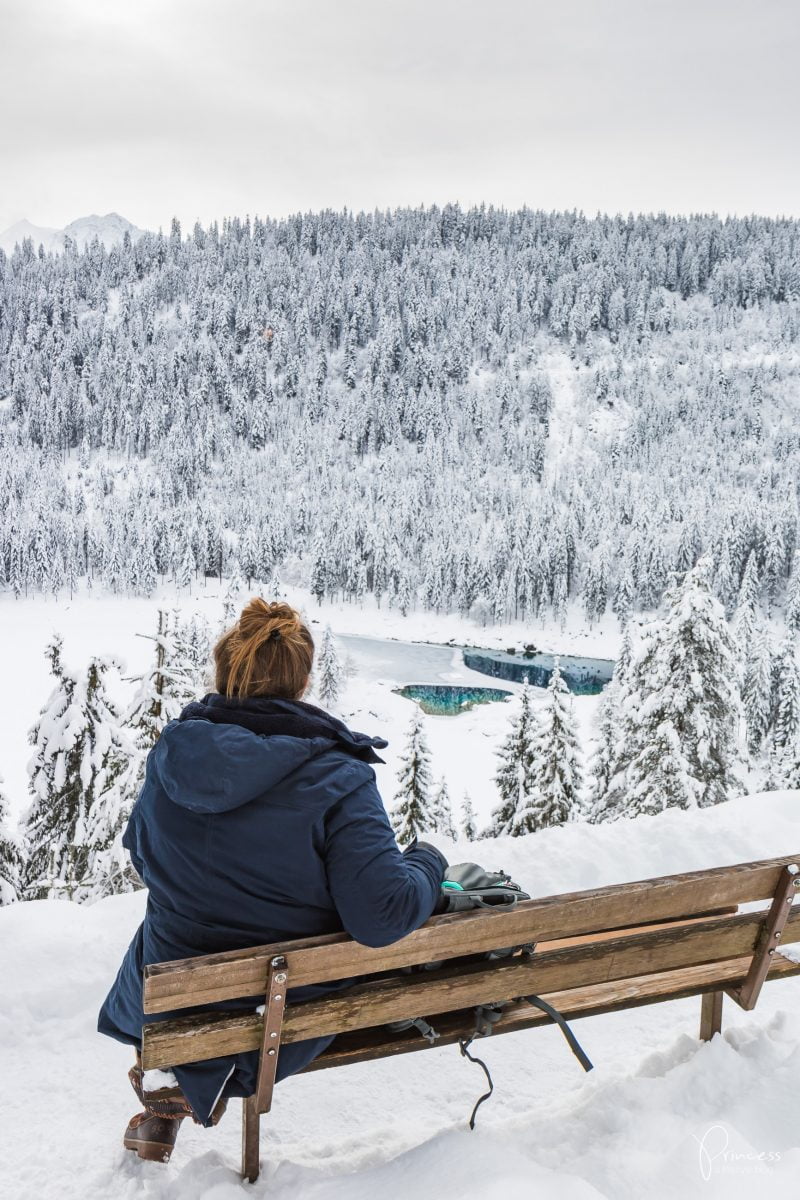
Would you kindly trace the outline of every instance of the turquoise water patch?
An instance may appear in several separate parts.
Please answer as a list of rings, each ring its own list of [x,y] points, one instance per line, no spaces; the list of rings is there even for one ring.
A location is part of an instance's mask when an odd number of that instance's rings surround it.
[[[464,664],[471,670],[497,678],[521,682],[527,677],[532,687],[546,688],[553,672],[556,656],[546,652],[526,653],[513,653],[465,647],[463,653]],[[567,655],[559,655],[560,673],[570,692],[579,695],[595,695],[600,693],[612,677],[614,661]]]
[[[502,689],[468,686],[411,684],[394,690],[399,694],[407,698],[417,701],[424,712],[430,715],[455,715],[471,708],[478,704],[508,699],[513,693]]]

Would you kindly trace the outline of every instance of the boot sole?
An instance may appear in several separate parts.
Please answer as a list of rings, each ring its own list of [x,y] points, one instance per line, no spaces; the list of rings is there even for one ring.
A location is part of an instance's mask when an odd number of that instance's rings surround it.
[[[124,1148],[137,1154],[142,1160],[167,1163],[171,1157],[172,1147],[168,1147],[161,1143],[142,1141],[135,1141],[124,1137],[123,1142]]]

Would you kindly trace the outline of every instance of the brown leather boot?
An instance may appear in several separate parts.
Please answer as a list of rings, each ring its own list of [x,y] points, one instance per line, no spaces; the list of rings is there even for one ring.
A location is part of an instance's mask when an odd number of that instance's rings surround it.
[[[145,1092],[143,1088],[143,1073],[137,1056],[137,1063],[128,1073],[130,1082],[145,1110],[132,1118],[127,1127],[123,1140],[125,1148],[136,1151],[140,1158],[152,1161],[168,1162],[177,1139],[181,1123],[188,1116],[198,1123],[192,1109],[179,1087],[171,1087]],[[227,1100],[219,1100],[211,1117],[215,1126],[226,1110]]]
[[[160,1117],[145,1111],[133,1116],[126,1129],[123,1142],[125,1148],[136,1152],[141,1159],[166,1163],[170,1159],[179,1131],[183,1116]]]

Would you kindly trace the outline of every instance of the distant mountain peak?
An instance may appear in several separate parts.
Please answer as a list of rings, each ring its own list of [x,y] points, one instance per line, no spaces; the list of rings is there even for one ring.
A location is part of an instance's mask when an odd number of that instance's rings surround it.
[[[37,226],[24,218],[0,233],[0,247],[8,253],[13,252],[15,245],[30,237],[37,251],[40,243],[46,251],[58,253],[64,249],[65,241],[68,236],[81,251],[96,237],[108,249],[122,241],[127,231],[134,242],[145,232],[116,212],[110,212],[104,215],[92,214],[75,219],[62,229]]]

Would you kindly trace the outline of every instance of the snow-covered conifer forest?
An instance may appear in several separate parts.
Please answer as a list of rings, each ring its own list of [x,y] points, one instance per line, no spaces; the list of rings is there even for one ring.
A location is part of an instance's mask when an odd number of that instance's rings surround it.
[[[0,259],[0,485],[0,584],[19,597],[40,591],[69,596],[81,579],[112,592],[149,595],[166,578],[188,592],[209,574],[268,579],[276,568],[289,570],[320,598],[376,596],[404,612],[413,606],[469,614],[486,623],[582,606],[590,623],[610,606],[617,614],[657,606],[674,570],[685,570],[706,550],[713,558],[713,589],[731,616],[745,575],[765,610],[800,625],[800,576],[794,559],[798,540],[800,224],[795,220],[652,217],[616,218],[450,206],[355,215],[328,211],[280,220],[243,220],[143,236],[107,250],[98,242],[40,255],[30,241]]]

